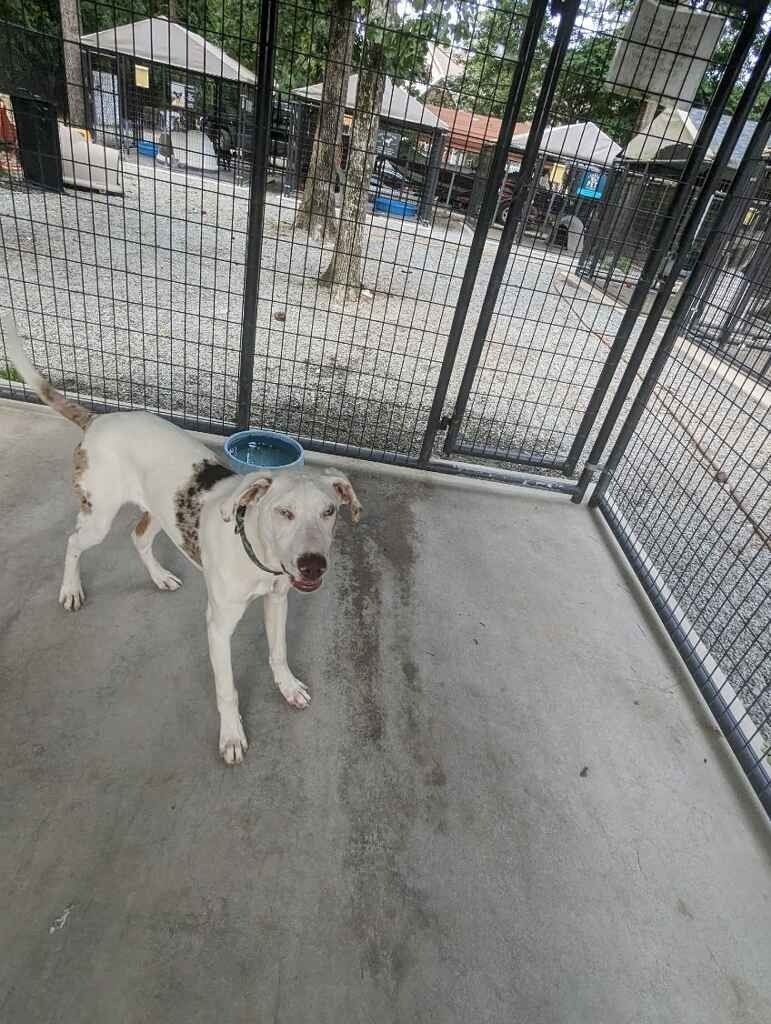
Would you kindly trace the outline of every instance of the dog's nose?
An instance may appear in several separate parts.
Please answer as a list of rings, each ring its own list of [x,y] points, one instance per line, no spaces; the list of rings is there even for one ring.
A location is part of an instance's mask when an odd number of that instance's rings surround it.
[[[317,554],[304,554],[298,558],[297,564],[299,572],[302,578],[308,581],[315,581],[321,578],[327,568],[327,562],[324,556]]]

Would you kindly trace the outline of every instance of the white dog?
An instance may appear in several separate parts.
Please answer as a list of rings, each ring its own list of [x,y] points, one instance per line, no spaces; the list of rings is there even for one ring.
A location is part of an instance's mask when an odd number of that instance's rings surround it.
[[[180,429],[149,412],[120,412],[98,415],[67,399],[38,373],[24,352],[14,324],[4,321],[6,352],[28,385],[50,406],[81,428],[85,436],[74,452],[74,485],[80,501],[77,528],[68,540],[60,601],[67,610],[79,610],[84,599],[79,566],[81,553],[103,541],[119,508],[131,502],[144,511],[132,534],[133,543],[153,582],[162,590],[175,591],[182,582],[157,562],[151,550],[155,536],[161,529],[204,575],[208,592],[207,629],[220,721],[219,749],[227,764],[240,763],[248,746],[240,716],[231,663],[230,639],[247,606],[257,597],[263,597],[270,662],[276,684],[289,705],[302,709],[310,703],[310,692],[292,673],[287,663],[286,638],[287,593],[291,587],[306,593],[320,588],[325,573],[339,504],[349,505],[353,522],[360,520],[361,507],[348,478],[338,474],[315,477],[292,470],[273,477],[262,470],[242,477],[221,464],[207,447]]]

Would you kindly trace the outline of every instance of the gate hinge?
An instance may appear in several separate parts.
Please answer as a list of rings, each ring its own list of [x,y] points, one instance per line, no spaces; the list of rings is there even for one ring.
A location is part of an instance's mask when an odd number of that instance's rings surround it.
[[[605,466],[603,465],[591,463],[587,462],[583,467],[583,471],[589,473],[590,480],[594,481],[595,477],[601,475],[605,470]]]
[[[446,414],[442,416],[438,423],[437,430],[445,431],[449,429],[452,425],[454,416],[454,412],[449,415]]]

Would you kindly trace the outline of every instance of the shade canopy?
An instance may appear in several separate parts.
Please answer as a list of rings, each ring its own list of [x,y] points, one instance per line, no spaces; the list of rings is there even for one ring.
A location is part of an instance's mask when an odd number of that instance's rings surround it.
[[[595,124],[591,122],[578,122],[570,125],[555,127],[545,131],[539,148],[539,152],[566,162],[572,162],[600,167],[608,165],[621,153],[621,148]],[[512,137],[511,145],[513,149],[524,150],[528,140],[528,133],[523,133]]]
[[[81,42],[84,46],[108,53],[119,53],[150,63],[163,64],[210,77],[251,84],[256,83],[255,75],[219,48],[199,35],[163,17],[155,17],[81,36]]]
[[[386,76],[384,86],[380,112],[380,118],[386,121],[428,131],[447,131],[447,125],[418,100],[400,87],[396,85]],[[323,89],[323,82],[295,90],[292,94],[314,104],[321,104]],[[355,109],[359,78],[358,74],[352,74],[348,80],[345,102],[346,110],[351,112]]]

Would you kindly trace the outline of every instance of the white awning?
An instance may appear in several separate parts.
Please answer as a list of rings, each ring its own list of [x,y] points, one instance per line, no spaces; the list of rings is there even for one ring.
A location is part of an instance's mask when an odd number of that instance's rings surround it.
[[[545,131],[538,151],[566,162],[572,162],[600,167],[608,165],[621,153],[621,148],[594,123],[586,122],[557,127]],[[524,150],[528,139],[527,132],[512,137],[511,147],[520,150]]]
[[[424,129],[430,131],[436,130],[447,131],[449,127],[419,101],[400,87],[396,85],[386,76],[380,112],[380,117],[389,121],[403,123],[411,127]],[[293,95],[304,98],[313,103],[320,104],[322,99],[323,83],[318,83],[314,85],[294,90]],[[346,110],[352,112],[355,108],[359,77],[356,73],[349,77],[346,98]]]
[[[177,24],[162,17],[155,17],[81,36],[81,42],[84,46],[108,53],[120,53],[145,62],[163,64],[211,77],[251,84],[256,83],[255,75],[209,41]]]

